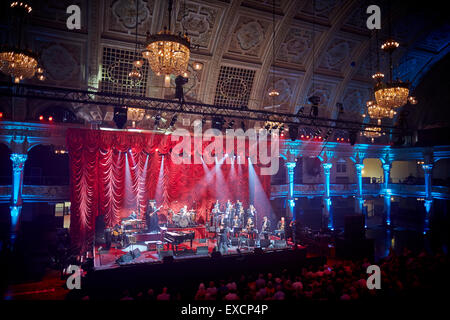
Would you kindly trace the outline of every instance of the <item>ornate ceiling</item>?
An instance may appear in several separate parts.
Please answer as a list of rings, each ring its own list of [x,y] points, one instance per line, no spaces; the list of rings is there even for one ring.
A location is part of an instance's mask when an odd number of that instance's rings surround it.
[[[341,117],[362,120],[360,116],[372,90],[371,74],[375,71],[375,37],[366,27],[367,5],[378,3],[382,8],[382,13],[387,13],[385,1],[329,0],[275,0],[275,38],[273,39],[272,0],[175,0],[176,8],[172,21],[177,31],[187,30],[195,47],[191,61],[201,61],[205,67],[199,72],[190,67],[189,83],[185,86],[186,100],[262,108],[285,112],[297,112],[312,94],[321,96],[320,116],[338,117],[336,103],[343,103],[345,112]],[[163,88],[163,79],[146,70],[145,77],[137,87],[130,87],[126,78],[133,59],[136,19],[136,0],[50,0],[34,2],[32,26],[27,33],[28,44],[41,53],[42,63],[48,74],[46,85],[80,88],[97,88],[113,92],[124,92],[162,98],[174,98],[174,88]],[[393,28],[395,36],[403,48],[394,55],[395,74],[403,80],[411,80],[416,87],[425,72],[449,52],[450,24],[436,12],[428,11],[404,1],[392,1]],[[139,40],[144,42],[146,31],[157,32],[167,23],[167,0],[139,0],[138,27]],[[80,6],[82,14],[82,30],[67,31],[65,8],[74,3]],[[71,106],[84,120],[105,120],[111,115],[95,107],[77,109],[77,106]],[[36,114],[48,105],[41,102],[30,107],[30,113]],[[383,29],[379,39],[385,39],[387,32],[387,14],[383,14]],[[266,95],[273,86],[281,93],[274,100]],[[8,27],[2,23],[0,38],[2,42],[7,39]],[[382,58],[382,65],[386,70],[386,60]]]

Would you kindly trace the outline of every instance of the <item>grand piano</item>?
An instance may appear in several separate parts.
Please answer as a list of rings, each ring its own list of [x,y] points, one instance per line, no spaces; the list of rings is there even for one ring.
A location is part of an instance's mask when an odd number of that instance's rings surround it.
[[[195,231],[185,231],[171,232],[167,231],[164,235],[164,243],[168,245],[169,249],[171,244],[172,246],[172,250],[177,251],[178,247],[178,245],[184,242],[189,241],[190,241],[191,249],[192,247],[193,240],[195,236]]]

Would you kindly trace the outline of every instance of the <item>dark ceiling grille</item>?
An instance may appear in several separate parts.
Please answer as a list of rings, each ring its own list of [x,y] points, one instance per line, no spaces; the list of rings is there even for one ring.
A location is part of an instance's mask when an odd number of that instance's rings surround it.
[[[248,103],[250,96],[254,79],[255,71],[253,70],[243,69],[225,66],[221,66],[220,70],[219,79],[217,84],[214,102],[215,105],[224,105],[236,107],[248,106]]]
[[[137,82],[132,81],[128,75],[132,68],[132,62],[138,58],[142,59],[141,54],[135,55],[134,51],[105,47],[104,46],[103,52],[101,83],[100,87],[102,91],[107,92],[123,94],[128,94],[144,96],[146,90],[148,71],[148,66],[145,62],[141,69],[142,79]]]

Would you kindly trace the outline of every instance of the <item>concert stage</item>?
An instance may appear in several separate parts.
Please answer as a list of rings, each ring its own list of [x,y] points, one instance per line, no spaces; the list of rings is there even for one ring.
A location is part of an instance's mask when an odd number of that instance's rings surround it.
[[[209,257],[213,254],[215,248],[217,249],[217,238],[197,238],[198,233],[205,235],[205,227],[194,227],[190,228],[168,228],[167,232],[175,231],[180,232],[195,232],[195,237],[192,241],[192,246],[189,240],[181,243],[174,248],[165,240],[164,233],[144,233],[134,235],[137,240],[135,244],[130,244],[122,249],[117,243],[113,243],[108,251],[99,245],[95,247],[94,256],[94,270],[100,270],[113,269],[125,266],[140,264],[153,264],[163,262],[164,256],[173,256],[174,261],[178,261],[186,259],[195,259]],[[241,254],[253,254],[254,250],[259,246],[260,242],[243,242],[238,247],[237,239],[231,239],[226,255]],[[285,249],[294,245],[289,241],[281,241],[278,237],[271,236],[268,242],[263,249],[264,252],[271,252],[274,250]],[[122,259],[122,262],[117,260],[124,256],[128,259]],[[301,245],[299,248],[304,249]]]
[[[171,261],[160,261],[154,253],[144,253],[132,263],[120,266],[111,264],[111,267],[96,268],[86,279],[85,285],[93,299],[98,292],[99,297],[105,298],[105,294],[112,296],[131,286],[137,290],[148,290],[148,288],[161,288],[165,286],[189,291],[196,287],[200,281],[243,275],[249,275],[256,272],[269,272],[280,267],[288,269],[298,269],[312,264],[317,265],[325,263],[325,257],[307,257],[307,249],[303,247],[292,248],[292,247],[281,249],[268,249],[261,252],[247,251],[242,251],[241,254],[233,253],[218,257],[213,255],[176,257]],[[114,258],[110,257],[111,262]]]

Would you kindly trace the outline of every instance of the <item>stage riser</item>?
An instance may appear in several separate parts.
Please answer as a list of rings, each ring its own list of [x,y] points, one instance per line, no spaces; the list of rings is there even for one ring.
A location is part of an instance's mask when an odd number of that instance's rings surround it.
[[[227,277],[231,275],[239,276],[243,274],[249,274],[253,272],[269,272],[272,270],[282,268],[296,268],[315,261],[316,260],[306,259],[306,249],[299,249],[297,250],[283,250],[271,252],[266,252],[261,255],[250,254],[227,256],[222,257],[218,259],[212,259],[208,257],[192,259],[188,259],[171,263],[144,264],[128,265],[114,269],[94,271],[89,286],[93,289],[99,289],[102,291],[106,288],[115,289],[124,288],[132,286],[136,286],[144,288],[155,287],[159,285],[181,287],[190,283],[198,285],[198,281],[205,281],[205,279],[214,279]],[[318,258],[317,265],[325,263],[324,258]],[[110,279],[115,279],[112,284]]]

